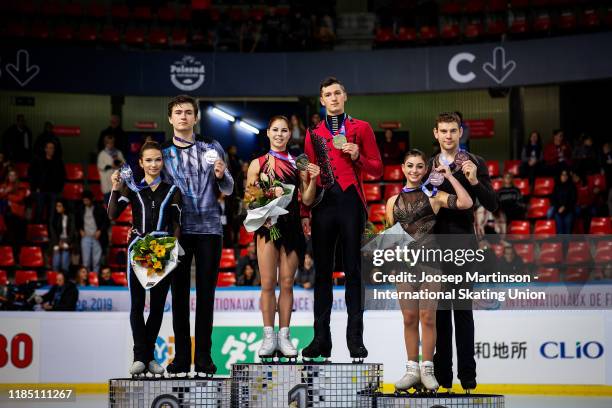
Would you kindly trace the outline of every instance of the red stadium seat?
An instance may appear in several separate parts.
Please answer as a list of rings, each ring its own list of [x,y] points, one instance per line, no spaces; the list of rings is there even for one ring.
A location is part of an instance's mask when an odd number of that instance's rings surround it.
[[[536,218],[545,218],[550,207],[550,201],[548,198],[532,197],[529,203],[527,214],[527,218],[533,219]]]
[[[101,33],[101,39],[104,43],[111,44],[118,44],[120,41],[121,35],[119,31],[115,28],[110,26],[106,26],[108,27],[104,27]]]
[[[99,202],[104,200],[104,196],[101,190],[101,188],[100,184],[89,184],[90,191],[91,191],[94,197],[94,201],[95,201]],[[108,203],[104,203],[105,205]]]
[[[26,37],[27,31],[26,25],[20,22],[12,21],[7,24],[6,28],[2,34],[6,37],[18,39],[22,39]]]
[[[520,160],[505,160],[504,163],[504,172],[508,172],[515,176],[519,176],[519,170],[521,162]]]
[[[589,233],[592,234],[602,235],[603,234],[612,234],[612,218],[608,217],[592,217]]]
[[[49,241],[49,236],[48,229],[46,224],[28,224],[27,227],[26,238],[28,242],[35,243],[45,243]]]
[[[588,186],[591,191],[592,191],[596,188],[597,188],[601,191],[605,191],[607,189],[606,182],[606,176],[602,174],[596,174],[592,175],[588,175]]]
[[[234,286],[236,283],[236,277],[234,272],[221,272],[218,274],[217,287],[227,287]]]
[[[612,241],[599,241],[596,246],[595,255],[594,259],[596,263],[600,264],[612,262]]]
[[[106,6],[95,2],[94,2],[92,3],[91,3],[87,11],[87,15],[92,18],[95,19],[101,19],[107,16],[107,10]]]
[[[384,173],[383,177],[385,181],[403,181],[404,179],[404,175],[401,168],[401,165],[385,165],[384,168]]]
[[[454,40],[460,37],[460,28],[458,24],[456,23],[449,23],[451,24],[447,24],[443,25],[440,33],[440,37],[445,40]]]
[[[382,45],[387,44],[393,41],[394,39],[394,35],[391,27],[379,27],[376,31],[375,37],[375,41],[378,45]]]
[[[533,264],[535,261],[535,245],[532,243],[515,243],[513,246],[516,253],[522,259],[525,264]]]
[[[596,9],[594,8],[588,8],[584,10],[582,17],[582,25],[586,28],[591,29],[599,27],[600,23],[600,19]]]
[[[529,239],[530,233],[530,225],[529,221],[523,220],[514,220],[509,223],[507,230],[507,240],[522,240]]]
[[[88,282],[90,286],[97,287],[99,286],[98,274],[95,272],[89,272],[88,275]]]
[[[127,226],[113,225],[111,229],[111,241],[112,245],[117,246],[127,246],[128,242],[128,235],[130,231],[131,227]]]
[[[72,4],[72,2],[64,5],[63,12],[64,15],[74,18],[78,18],[82,16],[83,12],[83,10],[81,4],[77,2]]]
[[[369,174],[370,173],[363,172],[363,180],[366,182],[368,182],[380,180],[380,177],[376,177]]]
[[[57,40],[64,41],[71,41],[74,37],[74,29],[69,25],[60,25],[55,28],[54,36]]]
[[[577,24],[577,20],[576,15],[573,11],[569,10],[564,10],[560,15],[558,21],[558,26],[560,30],[567,31],[572,31],[576,29]]]
[[[100,176],[99,171],[96,164],[89,164],[87,167],[87,179],[90,181],[100,181]]]
[[[345,277],[345,273],[342,271],[334,271],[332,274],[332,278],[333,280],[337,280],[344,279]]]
[[[46,276],[47,284],[53,286],[51,285],[55,285],[57,280],[57,271],[47,271]]]
[[[127,264],[127,248],[123,247],[110,247],[108,254],[108,264],[111,268],[116,269],[124,269]]]
[[[505,0],[491,0],[487,2],[487,8],[489,12],[503,12],[507,10],[508,6],[508,2]]]
[[[15,265],[15,261],[14,257],[13,248],[10,246],[0,246],[0,267],[11,267]]]
[[[499,36],[503,34],[505,34],[507,27],[505,21],[501,19],[489,19],[486,26],[486,33],[490,36]]]
[[[369,215],[368,219],[372,222],[377,223],[382,223],[385,218],[385,204],[371,204],[369,210]]]
[[[84,188],[83,183],[65,183],[63,193],[63,198],[67,200],[81,200]]]
[[[373,202],[380,201],[382,196],[381,187],[379,184],[364,184],[364,192],[367,202]]]
[[[246,246],[245,248],[241,248],[239,253],[239,257],[243,257],[248,255],[248,249]]]
[[[171,39],[173,47],[174,46],[183,46],[187,44],[187,31],[184,29],[179,28],[175,28],[172,32],[171,35]]]
[[[536,196],[547,196],[551,195],[554,189],[554,178],[550,177],[536,177],[534,185],[533,194]]]
[[[438,31],[436,26],[422,26],[419,31],[419,37],[421,41],[428,42],[435,40],[438,38]]]
[[[527,196],[531,194],[529,181],[528,179],[518,178],[514,178],[513,181],[514,186],[518,188],[523,196]]]
[[[469,40],[474,40],[478,39],[483,36],[484,30],[483,25],[481,22],[477,21],[478,22],[471,22],[466,25],[464,31],[464,37]]]
[[[219,264],[220,269],[231,269],[236,267],[236,262],[234,249],[230,248],[224,248],[222,251],[220,262],[220,266]]]
[[[547,239],[556,236],[556,224],[554,220],[537,220],[535,224],[534,231],[534,235],[536,239]]]
[[[152,45],[161,46],[165,46],[168,42],[168,37],[165,31],[161,29],[157,28],[153,28],[149,33],[149,43]]]
[[[495,160],[489,160],[491,161],[486,161],[486,164],[489,175],[491,178],[498,177],[499,177],[500,173],[499,168],[499,162]]]
[[[66,175],[66,179],[72,181],[82,181],[84,178],[84,172],[83,167],[81,164],[75,163],[66,163],[65,166]]]
[[[552,20],[548,12],[542,12],[537,15],[533,24],[533,28],[535,32],[540,33],[547,33],[551,30],[552,24]]]
[[[560,282],[560,274],[558,268],[546,267],[540,267],[537,271],[538,282]]]
[[[24,180],[28,178],[29,163],[25,163],[19,162],[18,163],[14,163],[14,165],[13,166],[17,173],[19,178]]]
[[[528,24],[525,15],[520,15],[516,16],[515,14],[515,17],[512,22],[509,29],[510,33],[513,34],[517,35],[524,34],[528,32]]]
[[[502,188],[503,184],[503,180],[499,178],[495,179],[492,179],[491,181],[494,191],[498,191]]]
[[[144,29],[137,27],[129,27],[125,33],[125,43],[129,45],[140,45],[144,44],[145,40],[145,33]]]
[[[565,273],[565,281],[572,282],[585,282],[589,280],[589,268],[585,267],[569,267]]]
[[[111,275],[112,279],[114,280],[116,284],[123,286],[128,286],[128,284],[127,277],[125,272],[112,272]]]
[[[404,185],[400,184],[387,184],[386,186],[385,184],[384,198],[385,202],[388,198],[392,196],[400,193]]]
[[[24,246],[20,248],[19,262],[22,267],[36,268],[44,266],[44,260],[42,251],[40,247],[36,246]]]
[[[239,237],[239,245],[242,246],[246,246],[250,243],[254,241],[254,232],[248,232],[243,225],[240,226]]]
[[[567,251],[566,264],[573,265],[587,263],[591,261],[590,246],[588,242],[570,242]]]
[[[8,283],[8,279],[7,272],[4,270],[0,270],[0,286],[6,286]]]
[[[561,264],[563,261],[563,253],[562,244],[558,242],[546,242],[541,244],[540,251],[538,259],[538,264]]]
[[[94,26],[86,25],[82,25],[79,29],[78,36],[79,41],[87,43],[91,43],[96,41],[98,37],[97,30]]]
[[[32,270],[18,270],[16,271],[15,272],[15,283],[16,285],[20,285],[25,284],[32,281],[38,281],[38,275],[36,271]]]
[[[120,215],[119,217],[115,219],[115,222],[119,224],[131,224],[132,222],[132,207],[130,203]]]
[[[414,28],[410,27],[400,26],[397,36],[397,41],[403,44],[412,43],[416,42],[417,36],[416,31]]]

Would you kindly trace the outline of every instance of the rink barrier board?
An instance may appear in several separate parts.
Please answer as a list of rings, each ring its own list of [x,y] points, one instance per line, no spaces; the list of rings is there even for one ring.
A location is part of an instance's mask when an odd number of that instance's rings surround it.
[[[611,397],[612,397],[612,386],[608,385],[571,385],[531,384],[479,384],[475,391],[476,393],[510,395],[539,395],[562,396]],[[109,383],[0,383],[0,390],[5,391],[12,389],[49,389],[70,388],[79,394],[108,394],[109,390]],[[391,383],[384,383],[382,390],[386,393],[392,393],[395,386]],[[465,390],[458,384],[453,384],[452,392],[459,394],[463,394]]]

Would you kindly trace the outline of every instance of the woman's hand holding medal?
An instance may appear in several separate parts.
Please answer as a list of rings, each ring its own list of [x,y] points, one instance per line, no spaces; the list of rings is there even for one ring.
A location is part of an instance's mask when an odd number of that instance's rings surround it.
[[[122,181],[119,170],[117,170],[113,172],[111,176],[112,188],[113,191],[117,191],[121,188],[122,184]]]

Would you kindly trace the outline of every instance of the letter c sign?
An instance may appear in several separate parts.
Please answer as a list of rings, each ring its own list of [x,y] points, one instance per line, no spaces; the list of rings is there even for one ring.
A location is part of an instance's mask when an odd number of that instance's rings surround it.
[[[464,61],[471,63],[477,58],[472,53],[464,52],[454,55],[449,62],[448,69],[449,74],[451,78],[455,81],[459,83],[466,83],[470,82],[476,78],[476,75],[471,71],[464,73],[460,73],[458,69],[459,64]]]

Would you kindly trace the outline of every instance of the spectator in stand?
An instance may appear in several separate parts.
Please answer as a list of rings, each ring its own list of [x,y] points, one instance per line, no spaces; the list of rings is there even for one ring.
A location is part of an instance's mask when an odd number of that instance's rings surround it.
[[[321,119],[320,115],[318,112],[314,112],[316,113],[311,114],[310,119],[310,125],[309,123],[310,128],[314,128],[315,127],[320,123]]]
[[[606,184],[608,189],[612,190],[612,143],[607,142],[602,145],[602,149],[598,159],[600,167],[600,172],[606,176]],[[610,214],[612,215],[612,211]]]
[[[114,171],[120,168],[125,161],[125,158],[122,152],[116,148],[115,136],[111,134],[107,134],[104,138],[104,148],[98,153],[97,164],[100,176],[100,182],[101,190],[104,196],[104,202],[108,203],[112,187],[111,176]]]
[[[55,155],[55,143],[49,142],[45,145],[44,152],[44,156],[39,158],[34,158],[29,168],[30,188],[36,198],[35,214],[34,218],[35,222],[40,223],[46,221],[54,210],[56,200],[61,194],[63,190],[66,176],[65,171],[64,162]]]
[[[543,150],[540,133],[536,131],[532,131],[525,145],[522,150],[521,157],[520,175],[524,178],[528,178],[531,185],[533,186],[536,177],[542,174],[543,166]]]
[[[520,190],[513,184],[513,175],[510,173],[505,173],[503,179],[503,185],[497,192],[499,208],[504,214],[507,222],[524,218],[525,204]]]
[[[258,272],[258,265],[256,251],[256,245],[253,241],[248,244],[247,249],[247,254],[239,258],[236,269],[236,276],[237,280],[241,279],[244,270],[247,264],[249,265]]]
[[[81,265],[77,268],[77,270],[75,279],[75,283],[78,289],[79,288],[86,287],[89,285],[88,280],[88,270],[85,266]]]
[[[249,264],[246,264],[239,279],[238,278],[236,282],[236,286],[260,286],[260,280],[258,271]]]
[[[39,157],[44,157],[44,149],[47,143],[52,142],[55,146],[56,158],[63,159],[63,153],[61,143],[59,138],[54,134],[53,129],[53,125],[50,121],[45,122],[43,131],[37,138],[34,144],[34,154]]]
[[[498,260],[499,271],[504,274],[511,275],[518,274],[522,274],[525,272],[525,268],[524,264],[522,260],[516,253],[514,249],[511,245],[508,244],[504,246],[504,250],[503,255],[499,261]]]
[[[105,210],[101,205],[94,203],[92,191],[84,191],[82,198],[82,205],[77,212],[76,217],[76,227],[79,232],[81,243],[81,257],[83,265],[90,270],[99,273],[102,254],[107,245],[108,237],[108,230],[110,222]]]
[[[572,181],[576,188],[577,194],[577,198],[575,212],[575,217],[582,220],[582,226],[584,233],[588,232],[592,217],[595,216],[596,212],[594,204],[595,200],[595,195],[588,186],[584,178],[577,173],[573,172],[571,173]]]
[[[18,114],[16,118],[16,123],[9,127],[3,134],[2,149],[7,158],[15,162],[28,162],[32,160],[33,142],[33,138],[31,130],[27,127],[24,114]]]
[[[381,142],[379,146],[379,151],[380,151],[382,160],[385,165],[390,164],[396,164],[401,163],[404,156],[404,152],[400,150],[397,140],[395,140],[393,132],[391,129],[385,129],[384,138]]]
[[[50,239],[49,246],[52,252],[52,270],[68,272],[70,265],[70,254],[76,240],[76,231],[74,217],[68,212],[64,203],[61,199],[56,201],[55,206],[55,210],[51,216],[49,227],[49,233]]]
[[[98,151],[103,150],[106,146],[105,136],[110,135],[114,136],[114,146],[125,154],[129,153],[128,152],[128,143],[127,136],[126,132],[122,129],[121,124],[121,119],[119,115],[111,115],[109,123],[109,127],[101,131],[98,142]]]
[[[7,159],[5,154],[4,153],[0,151],[0,180],[5,180],[6,177],[10,169],[13,167],[11,161]]]
[[[496,242],[500,238],[504,238],[506,234],[507,226],[505,215],[499,208],[494,212],[492,212],[484,208],[480,203],[476,202],[474,213],[474,228],[478,239],[481,240],[487,235],[486,239],[492,242]],[[500,237],[496,237],[498,234]]]
[[[4,219],[7,230],[4,239],[6,243],[15,246],[21,245],[25,240],[26,223],[25,218],[25,212],[26,208],[25,201],[29,195],[29,191],[20,184],[16,170],[9,170],[5,180],[0,186],[0,215],[4,215]]]
[[[593,174],[598,173],[598,156],[597,151],[593,144],[593,140],[591,136],[582,135],[580,139],[581,143],[573,150],[573,158],[574,168],[582,177]]]
[[[35,299],[36,303],[42,303],[43,310],[52,311],[75,311],[78,299],[78,290],[75,284],[65,278],[65,274],[61,272],[58,272],[56,282],[47,293],[41,296],[36,295]]]
[[[299,116],[293,113],[290,118],[291,136],[289,143],[289,150],[291,154],[295,155],[299,155],[303,150],[306,130]]]
[[[311,289],[314,287],[315,279],[315,268],[313,259],[311,254],[307,252],[304,258],[304,264],[298,268],[297,275],[295,281],[296,284],[306,289]]]
[[[564,131],[558,129],[553,132],[553,140],[545,146],[543,156],[547,169],[547,173],[553,176],[560,174],[561,170],[567,169],[572,164],[571,159],[572,153],[570,145],[564,140]]]
[[[102,266],[99,275],[98,280],[99,286],[118,286],[112,278],[112,272],[110,266]]]
[[[577,200],[577,194],[575,185],[569,178],[569,174],[567,170],[562,170],[557,180],[556,180],[553,192],[551,196],[551,203],[552,205],[548,213],[548,218],[550,219],[554,218],[556,223],[557,234],[571,234],[573,225],[575,207]]]

